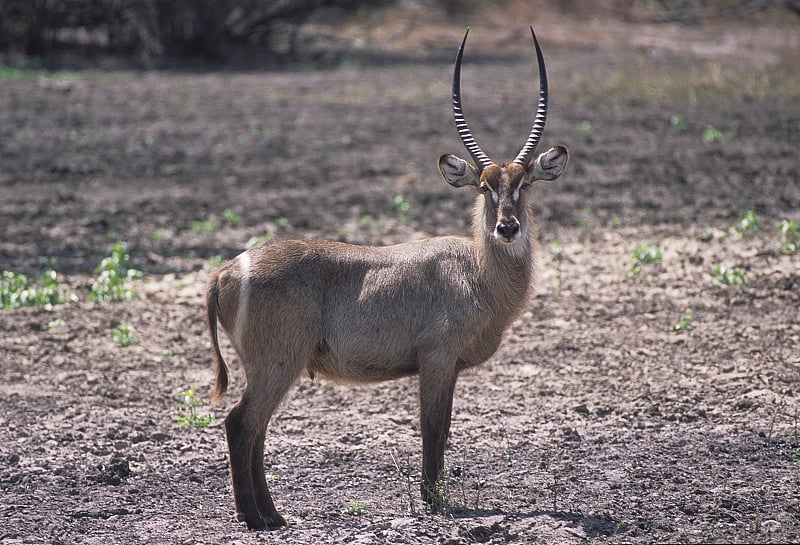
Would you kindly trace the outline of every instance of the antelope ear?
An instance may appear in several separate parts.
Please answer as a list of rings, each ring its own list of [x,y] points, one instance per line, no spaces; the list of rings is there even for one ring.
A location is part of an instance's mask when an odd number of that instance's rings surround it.
[[[468,162],[456,156],[449,154],[444,154],[439,158],[438,165],[439,171],[446,182],[455,187],[459,188],[468,185],[478,187],[480,177],[477,168]]]
[[[529,168],[529,177],[531,181],[540,180],[550,181],[559,177],[564,171],[568,162],[569,156],[569,152],[565,146],[559,145],[549,149],[538,156],[532,163]]]

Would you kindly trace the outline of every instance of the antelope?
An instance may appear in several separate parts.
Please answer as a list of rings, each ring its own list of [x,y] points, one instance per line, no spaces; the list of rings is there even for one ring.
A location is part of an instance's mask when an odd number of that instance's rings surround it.
[[[540,80],[538,106],[527,141],[511,164],[495,163],[481,150],[468,127],[462,107],[460,87],[461,60],[469,31],[467,27],[456,57],[451,91],[456,128],[472,162],[447,153],[439,158],[438,167],[444,181],[457,188],[468,186],[476,192],[471,238],[446,236],[383,247],[359,246],[333,241],[273,239],[247,250],[210,275],[206,292],[206,310],[215,370],[214,403],[220,400],[228,389],[229,371],[220,351],[217,323],[221,324],[244,368],[246,383],[242,396],[223,421],[230,454],[230,472],[237,518],[251,529],[272,529],[288,524],[276,509],[264,475],[264,444],[268,423],[290,387],[305,373],[341,382],[367,383],[418,375],[423,458],[421,496],[428,505],[435,508],[437,484],[443,468],[445,444],[449,433],[455,384],[460,372],[483,363],[497,350],[506,329],[523,312],[533,287],[537,242],[529,189],[534,181],[558,179],[568,163],[568,150],[563,146],[553,147],[533,158],[545,125],[548,90],[544,59],[536,36],[531,26]]]

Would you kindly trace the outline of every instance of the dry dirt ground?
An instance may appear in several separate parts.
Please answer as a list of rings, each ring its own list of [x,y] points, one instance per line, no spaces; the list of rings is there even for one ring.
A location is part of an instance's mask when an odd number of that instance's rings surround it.
[[[800,255],[779,253],[778,219],[800,219],[800,21],[789,13],[689,27],[632,25],[606,20],[566,21],[553,12],[540,18],[523,10],[519,25],[500,24],[499,17],[451,22],[432,12],[420,26],[397,24],[398,14],[364,15],[341,32],[353,44],[353,54],[328,69],[126,72],[87,71],[5,78],[0,85],[0,268],[35,275],[52,266],[80,302],[43,309],[0,311],[0,543],[200,543],[443,543],[791,542],[800,540],[800,468],[796,462],[800,400]],[[543,146],[564,142],[573,151],[569,170],[560,180],[534,189],[542,249],[539,291],[494,358],[458,381],[447,460],[452,510],[446,515],[426,514],[417,496],[421,452],[415,379],[353,387],[302,379],[270,425],[265,460],[275,499],[291,526],[275,532],[251,533],[233,519],[222,420],[241,392],[243,376],[228,343],[223,345],[233,369],[233,388],[220,406],[209,406],[212,372],[201,294],[208,271],[260,234],[384,244],[432,235],[467,233],[471,195],[442,183],[434,168],[440,152],[461,153],[449,105],[450,61],[465,24],[474,26],[464,65],[464,102],[474,132],[490,156],[511,158],[528,133],[537,83],[527,21],[537,22],[551,80],[551,108]],[[140,300],[102,305],[86,302],[94,268],[116,240],[123,240],[143,278],[134,282]],[[207,427],[180,427],[181,392],[193,386],[214,423]],[[633,276],[631,253],[641,241],[659,245],[663,259]],[[746,285],[724,286],[709,273],[719,263],[746,269]],[[738,235],[732,227],[747,209],[760,214],[763,232]],[[134,327],[139,343],[123,349],[111,340],[111,329],[120,324]],[[676,331],[671,327],[687,309],[693,312],[692,329]]]

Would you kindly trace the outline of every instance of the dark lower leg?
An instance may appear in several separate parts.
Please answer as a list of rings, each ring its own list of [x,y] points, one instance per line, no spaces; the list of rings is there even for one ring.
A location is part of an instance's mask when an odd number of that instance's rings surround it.
[[[253,478],[254,494],[257,506],[268,527],[275,528],[287,525],[286,521],[277,511],[275,507],[268,488],[264,471],[264,444],[266,432],[262,432],[256,439],[251,464],[251,471]]]
[[[421,424],[423,447],[423,462],[421,492],[423,500],[435,509],[440,510],[441,494],[438,484],[444,463],[444,453],[450,426],[455,379],[444,384],[438,384],[434,386],[421,384]]]
[[[254,484],[252,472],[255,434],[250,432],[244,424],[244,407],[238,403],[231,411],[225,420],[225,426],[226,436],[229,448],[231,478],[233,489],[235,505],[238,517],[246,522],[249,529],[265,528],[268,524],[263,519],[259,510],[254,492]]]

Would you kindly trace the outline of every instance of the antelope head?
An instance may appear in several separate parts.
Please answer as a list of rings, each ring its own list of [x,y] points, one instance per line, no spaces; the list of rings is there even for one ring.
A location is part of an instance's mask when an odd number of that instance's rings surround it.
[[[537,57],[540,82],[538,106],[528,138],[514,160],[509,164],[493,162],[479,147],[469,128],[463,112],[460,89],[461,62],[469,28],[465,33],[456,58],[452,88],[454,115],[457,130],[461,140],[471,157],[471,162],[450,154],[441,155],[438,165],[441,175],[453,187],[469,186],[484,195],[482,218],[475,217],[481,224],[475,226],[500,243],[511,246],[527,236],[528,220],[526,191],[536,180],[554,180],[562,174],[568,161],[568,149],[563,146],[555,146],[533,158],[545,125],[547,110],[548,88],[544,58],[532,26],[531,30]]]

